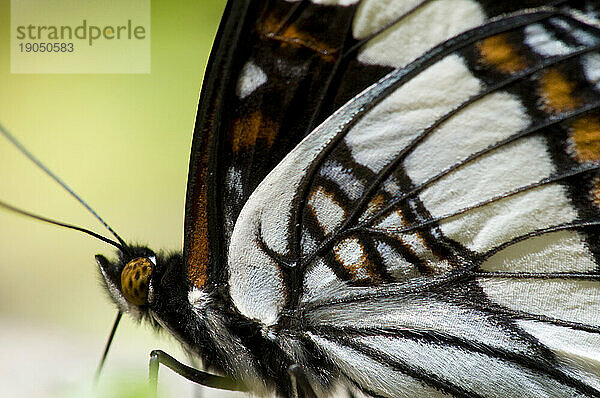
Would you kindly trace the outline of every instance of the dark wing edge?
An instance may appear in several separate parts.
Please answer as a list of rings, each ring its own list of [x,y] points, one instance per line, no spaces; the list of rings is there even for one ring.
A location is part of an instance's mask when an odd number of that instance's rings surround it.
[[[210,272],[218,266],[222,243],[220,227],[215,220],[219,219],[217,180],[219,133],[221,127],[225,93],[230,85],[232,65],[235,59],[235,55],[251,1],[243,0],[241,1],[228,1],[221,22],[207,66],[201,92],[191,148],[185,210],[184,235],[184,257],[190,283],[199,289],[207,283]]]

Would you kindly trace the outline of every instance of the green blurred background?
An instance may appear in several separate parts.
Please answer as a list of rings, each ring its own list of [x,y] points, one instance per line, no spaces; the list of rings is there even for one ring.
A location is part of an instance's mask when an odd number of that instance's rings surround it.
[[[85,199],[125,240],[141,242],[158,249],[179,250],[182,246],[183,213],[189,152],[198,97],[205,66],[225,0],[153,1],[151,5],[151,74],[11,74],[9,54],[10,0],[0,0],[0,122],[21,140],[23,144]],[[97,253],[112,255],[111,248],[84,235],[0,211],[0,395],[4,397],[107,396],[133,397],[142,395],[146,380],[148,356],[151,349],[161,348],[181,359],[186,357],[168,336],[156,336],[144,325],[138,325],[125,317],[118,332],[97,392],[92,389],[93,376],[116,311],[101,288],[93,255]],[[0,136],[0,199],[42,215],[92,229],[107,235],[95,219],[4,139]],[[192,385],[163,368],[159,380],[162,396],[192,396]],[[202,396],[222,396],[218,392],[206,390]]]

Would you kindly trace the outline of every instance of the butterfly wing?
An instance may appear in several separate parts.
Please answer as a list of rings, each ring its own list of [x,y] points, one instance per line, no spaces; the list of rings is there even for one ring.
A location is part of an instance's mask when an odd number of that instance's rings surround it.
[[[342,7],[314,4],[310,2],[266,1],[228,1],[209,62],[200,100],[191,154],[186,204],[184,252],[190,284],[199,288],[212,285],[226,286],[227,276],[224,262],[231,232],[240,210],[253,190],[272,168],[318,123],[335,108],[390,71],[390,67],[357,63],[354,56],[341,54],[357,42],[349,33],[356,5]],[[339,85],[339,70],[353,74],[350,84]]]
[[[381,2],[369,1],[292,2],[283,0],[257,1],[228,1],[208,65],[199,105],[190,159],[185,218],[184,255],[191,285],[198,287],[214,284],[227,285],[227,275],[224,263],[232,229],[242,207],[255,188],[271,169],[303,138],[317,125],[348,100],[395,68],[404,66],[435,45],[494,16],[524,6],[521,2],[510,3],[461,1],[453,4],[432,4],[428,1]],[[415,34],[428,24],[437,27],[426,34]],[[368,41],[370,46],[360,46]]]
[[[266,325],[302,333],[297,342],[362,391],[374,396],[512,396],[516,388],[521,396],[600,396],[599,360],[600,302],[598,255],[598,213],[599,123],[600,35],[591,7],[576,10],[539,9],[496,20],[437,46],[404,68],[395,70],[340,109],[301,142],[258,186],[243,208],[232,232],[228,263],[231,298],[239,312]],[[369,51],[379,43],[375,41],[361,50],[365,61],[402,65],[404,52]]]

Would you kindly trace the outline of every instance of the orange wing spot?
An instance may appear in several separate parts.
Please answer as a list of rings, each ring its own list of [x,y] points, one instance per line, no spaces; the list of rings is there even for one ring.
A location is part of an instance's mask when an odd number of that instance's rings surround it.
[[[478,43],[477,47],[481,55],[480,61],[485,64],[493,66],[499,71],[503,73],[514,73],[525,69],[528,65],[525,58],[517,52],[513,45],[508,42],[506,34],[500,34],[485,39]]]
[[[375,267],[369,259],[361,242],[357,237],[349,237],[351,238],[346,238],[336,244],[333,248],[336,260],[346,269],[355,281],[363,281],[378,280],[379,278],[375,270]]]
[[[370,200],[368,205],[367,208],[367,212],[371,214],[373,214],[378,211],[382,209],[384,205],[385,199],[383,194],[378,194]]]
[[[576,158],[579,162],[598,161],[600,160],[600,115],[586,115],[575,119],[570,128],[570,133]]]
[[[282,47],[289,45],[296,47],[302,47],[310,49],[316,52],[327,62],[333,62],[336,58],[337,50],[328,46],[324,43],[316,39],[305,32],[301,32],[292,24],[286,26],[282,29],[281,25],[279,20],[273,16],[269,16],[257,27],[257,31],[265,38],[281,42]]]
[[[257,140],[265,140],[270,148],[273,144],[278,132],[278,126],[271,120],[265,117],[260,111],[257,111],[244,118],[239,118],[234,120],[231,126],[229,134],[232,149],[234,153],[249,149],[256,145]]]
[[[385,199],[383,194],[378,194],[372,198],[367,205],[367,207],[364,212],[360,217],[359,222],[363,222],[365,221],[382,209],[385,203]]]
[[[596,177],[593,181],[593,186],[590,192],[591,199],[594,204],[599,208],[600,208],[600,178]]]
[[[540,94],[544,102],[542,109],[549,113],[554,113],[554,114],[572,110],[578,107],[581,103],[580,99],[575,96],[575,83],[567,79],[562,73],[555,69],[550,69],[543,74],[540,79]]]

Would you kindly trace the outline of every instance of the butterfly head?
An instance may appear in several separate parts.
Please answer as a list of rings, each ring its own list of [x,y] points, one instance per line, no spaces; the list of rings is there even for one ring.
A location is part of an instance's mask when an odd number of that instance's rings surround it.
[[[154,288],[161,262],[153,251],[145,247],[133,246],[127,256],[119,251],[117,261],[111,261],[99,254],[95,257],[100,269],[103,281],[111,298],[117,305],[121,311],[140,316],[147,310],[154,300]]]
[[[135,305],[146,305],[148,302],[148,288],[152,271],[156,261],[155,257],[138,257],[128,262],[121,272],[121,290],[126,300]]]

